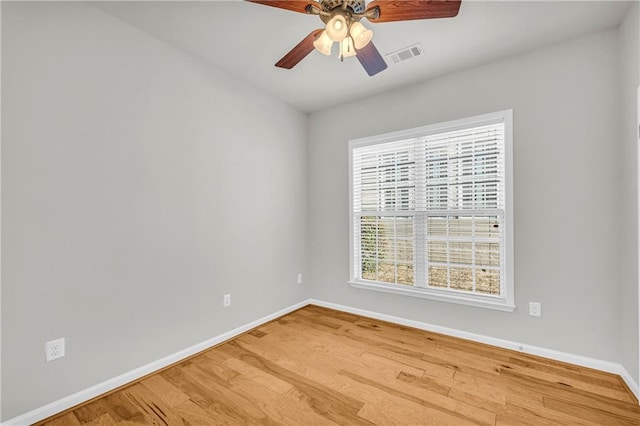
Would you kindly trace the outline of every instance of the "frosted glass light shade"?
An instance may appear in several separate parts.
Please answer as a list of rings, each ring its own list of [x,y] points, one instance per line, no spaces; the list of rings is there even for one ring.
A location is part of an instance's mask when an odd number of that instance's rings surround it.
[[[351,26],[350,30],[350,34],[353,39],[356,49],[361,49],[365,47],[372,39],[373,35],[372,31],[363,26],[360,22],[354,22]]]
[[[347,36],[348,32],[348,27],[344,16],[337,14],[330,19],[327,23],[326,28],[326,32],[329,38],[335,42],[339,42],[343,40]]]
[[[356,54],[352,38],[350,37],[346,37],[340,44],[340,54],[342,58],[346,57],[355,56]]]
[[[321,34],[313,43],[314,47],[322,54],[327,56],[331,55],[331,50],[333,42],[328,36],[325,29]]]

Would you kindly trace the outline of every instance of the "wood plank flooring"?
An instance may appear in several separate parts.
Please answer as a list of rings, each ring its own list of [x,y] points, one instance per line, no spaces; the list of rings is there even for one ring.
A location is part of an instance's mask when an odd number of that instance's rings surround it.
[[[212,425],[216,424],[356,425],[640,425],[640,409],[638,402],[618,376],[585,368],[314,306],[308,306],[178,364],[40,423],[47,426],[108,425]]]

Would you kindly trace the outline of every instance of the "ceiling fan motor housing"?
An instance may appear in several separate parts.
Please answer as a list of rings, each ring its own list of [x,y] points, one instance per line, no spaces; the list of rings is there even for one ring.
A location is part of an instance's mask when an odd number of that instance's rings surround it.
[[[323,11],[328,13],[328,15],[320,15],[321,20],[326,23],[330,20],[334,13],[333,12],[339,13],[340,11],[344,10],[344,4],[346,4],[346,13],[352,20],[360,20],[358,19],[353,19],[352,14],[363,14],[365,11],[365,0],[321,0],[320,5]]]

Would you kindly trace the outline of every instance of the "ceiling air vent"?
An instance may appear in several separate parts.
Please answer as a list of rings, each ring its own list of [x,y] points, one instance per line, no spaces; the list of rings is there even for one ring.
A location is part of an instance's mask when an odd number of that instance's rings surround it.
[[[396,64],[413,58],[419,56],[423,54],[423,49],[420,43],[415,44],[410,46],[394,52],[385,55],[388,63],[392,63]]]

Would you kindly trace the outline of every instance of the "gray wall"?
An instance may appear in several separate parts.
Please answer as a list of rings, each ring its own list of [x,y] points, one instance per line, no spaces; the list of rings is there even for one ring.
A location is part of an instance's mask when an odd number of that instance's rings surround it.
[[[637,205],[638,199],[637,174],[638,145],[637,110],[637,92],[640,81],[639,53],[640,47],[639,5],[637,1],[621,26],[619,34],[620,52],[620,85],[622,105],[621,120],[622,161],[620,170],[621,174],[622,203],[621,210],[622,220],[618,226],[623,247],[621,258],[621,305],[619,311],[621,315],[620,322],[621,352],[623,364],[637,382],[640,382],[638,374],[638,340],[639,336],[638,323],[638,215]]]
[[[103,381],[310,297],[308,286],[296,284],[296,274],[304,268],[307,116],[243,85],[93,7],[79,4],[2,3],[2,419],[7,419]],[[44,341],[65,336],[67,357],[45,364]],[[232,293],[232,307],[222,309],[222,294]]]
[[[313,296],[328,301],[496,337],[601,359],[620,362],[631,358],[621,355],[619,306],[621,286],[619,226],[623,196],[620,183],[621,144],[619,134],[621,104],[618,93],[618,33],[612,30],[447,76],[442,78],[311,115],[309,148],[309,240],[311,244],[308,263],[313,281]],[[348,140],[408,128],[501,110],[512,108],[514,116],[515,286],[516,313],[508,313],[348,287]],[[542,302],[542,318],[528,317],[528,301]]]

